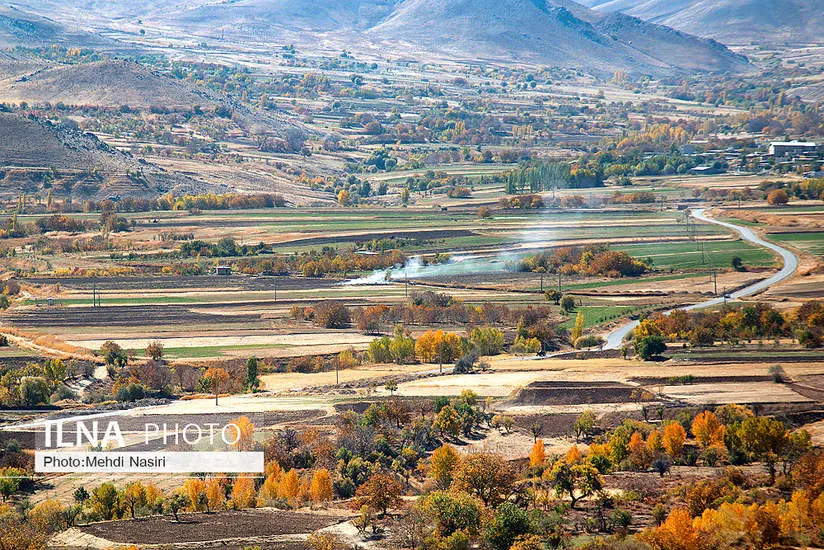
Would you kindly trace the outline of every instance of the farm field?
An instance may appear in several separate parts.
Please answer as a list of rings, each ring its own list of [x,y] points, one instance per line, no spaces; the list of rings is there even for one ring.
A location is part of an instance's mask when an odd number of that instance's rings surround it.
[[[814,43],[821,22],[812,0],[763,11],[754,0],[736,0],[734,22],[724,6],[669,6],[664,27],[651,2],[452,2],[436,0],[104,2],[25,0],[0,10],[0,550],[188,550],[201,547],[234,550],[682,550],[824,548],[824,129],[821,106],[824,47]]]

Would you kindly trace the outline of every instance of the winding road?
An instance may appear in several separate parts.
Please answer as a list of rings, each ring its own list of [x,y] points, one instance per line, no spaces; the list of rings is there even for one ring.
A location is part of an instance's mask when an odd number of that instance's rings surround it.
[[[762,239],[751,229],[726,222],[719,221],[708,217],[704,214],[705,209],[697,209],[692,212],[694,218],[703,222],[722,226],[732,230],[739,234],[742,240],[770,249],[780,255],[783,260],[783,266],[781,270],[769,277],[739,290],[728,295],[728,299],[736,299],[753,295],[762,291],[788,278],[797,270],[799,263],[798,257],[792,252],[780,246]],[[603,349],[619,349],[625,337],[639,325],[637,320],[621,326],[609,333],[605,337],[606,343]],[[720,304],[726,299],[723,295],[703,302],[681,308],[687,311],[708,308]],[[665,312],[669,314],[672,310]]]

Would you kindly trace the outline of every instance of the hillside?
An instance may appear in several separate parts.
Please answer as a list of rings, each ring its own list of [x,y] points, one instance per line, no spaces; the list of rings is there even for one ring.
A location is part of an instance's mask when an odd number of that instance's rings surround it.
[[[232,2],[211,3],[181,11],[176,19],[185,25],[213,29],[218,28],[223,32],[252,35],[272,29],[325,31],[362,30],[369,28],[391,14],[392,8],[402,0],[314,0],[310,2],[305,0],[240,0]]]
[[[724,71],[741,69],[746,63],[743,59],[734,55],[721,45],[625,16],[598,14],[574,2],[526,0],[454,0],[446,3],[438,0],[405,0],[390,18],[369,31],[370,35],[383,40],[408,42],[462,57],[487,58],[505,58],[514,57],[537,62],[605,72],[621,69],[636,72],[661,73],[682,70]]]
[[[29,193],[41,191],[50,184],[58,194],[70,194],[76,198],[89,197],[101,198],[116,195],[143,195],[159,193],[175,189],[180,190],[196,189],[200,185],[187,178],[167,173],[155,166],[133,158],[105,144],[92,135],[78,131],[70,125],[58,125],[0,111],[0,195],[16,196],[22,191]]]
[[[824,11],[820,0],[787,0],[780,3],[780,9],[774,2],[767,0],[587,0],[587,4],[597,10],[608,12],[620,11],[647,21],[664,25],[700,36],[714,38],[722,42],[731,44],[762,43],[800,43],[821,41],[821,27],[824,22]]]
[[[56,21],[37,15],[35,11],[26,11],[10,6],[0,6],[0,48],[9,48],[20,45],[31,47],[40,46],[48,46],[54,44],[89,45],[102,45],[109,42],[103,38],[93,33],[71,30]]]
[[[196,104],[207,106],[216,103],[200,92],[176,80],[156,75],[137,63],[117,60],[107,60],[92,63],[51,67],[36,72],[25,77],[0,81],[0,100],[14,102],[26,101],[30,103],[59,102],[69,105],[127,106],[146,108],[153,106],[162,106],[174,109],[189,108]],[[0,58],[0,68],[4,64]]]

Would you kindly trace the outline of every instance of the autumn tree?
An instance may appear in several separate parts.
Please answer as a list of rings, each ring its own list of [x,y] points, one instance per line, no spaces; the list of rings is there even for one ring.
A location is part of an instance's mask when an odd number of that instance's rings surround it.
[[[774,206],[781,206],[786,205],[789,201],[789,196],[787,192],[782,189],[773,189],[767,196],[767,204]]]
[[[451,445],[445,444],[433,452],[431,459],[430,475],[434,478],[440,487],[447,488],[451,485],[454,472],[460,462],[460,456],[456,450]]]
[[[239,451],[250,451],[254,449],[255,445],[254,436],[255,426],[247,416],[242,416],[230,422],[235,426],[236,434],[236,440],[232,446]]]
[[[712,446],[723,446],[726,429],[715,414],[709,411],[705,411],[698,414],[694,419],[692,423],[691,430],[697,442],[703,449]]]
[[[503,456],[488,452],[476,452],[462,459],[454,474],[453,485],[454,490],[462,490],[476,496],[487,506],[495,506],[510,496],[512,492],[516,476],[513,469]]]
[[[207,506],[210,511],[217,511],[223,507],[225,500],[225,480],[221,478],[216,478],[212,477],[205,481],[204,491],[206,496]]]
[[[225,369],[218,367],[211,367],[204,373],[204,378],[209,387],[213,389],[215,396],[215,404],[217,407],[218,403],[220,385],[228,381],[229,379],[229,374]]]
[[[403,484],[392,474],[378,471],[371,475],[367,481],[358,488],[353,503],[353,509],[359,509],[363,506],[367,506],[368,508],[379,512],[381,517],[385,516],[389,508],[394,508],[400,505],[403,488]]]
[[[242,509],[254,507],[256,502],[256,493],[253,478],[246,476],[240,476],[233,481],[231,497],[232,505],[235,509]]]
[[[164,354],[164,346],[162,342],[158,341],[153,341],[147,346],[145,351],[145,355],[154,361],[159,361],[163,358]]]
[[[439,329],[435,331],[429,331],[420,336],[415,343],[415,354],[422,362],[429,363],[446,363],[451,362],[461,356],[461,340],[458,335],[451,333],[445,333]]]
[[[686,432],[681,424],[677,422],[672,422],[665,426],[662,438],[662,443],[664,450],[673,461],[677,460],[680,456],[682,451],[683,445],[686,440]]]
[[[460,419],[455,409],[450,405],[445,405],[438,413],[435,418],[433,425],[441,434],[444,437],[448,436],[457,437],[460,429]]]
[[[543,439],[538,439],[534,443],[529,455],[529,461],[530,467],[534,467],[538,466],[543,465],[546,460],[546,456],[545,445]]]
[[[146,505],[146,489],[140,481],[134,481],[127,484],[123,490],[122,497],[123,502],[128,509],[131,517],[136,519],[138,510]]]
[[[334,496],[333,486],[331,480],[330,475],[328,470],[324,468],[319,468],[313,475],[310,487],[310,495],[314,503],[321,503],[332,500]]]

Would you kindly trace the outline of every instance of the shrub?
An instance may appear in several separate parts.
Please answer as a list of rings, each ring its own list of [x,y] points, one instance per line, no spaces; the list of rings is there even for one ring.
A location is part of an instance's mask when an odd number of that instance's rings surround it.
[[[600,347],[604,345],[605,341],[601,336],[595,335],[587,335],[579,337],[575,342],[573,346],[577,349],[580,349],[596,347]]]
[[[351,322],[351,318],[349,310],[341,303],[329,300],[320,303],[314,306],[314,323],[327,329],[345,328],[349,326]]]
[[[146,391],[143,385],[135,383],[131,383],[118,389],[115,395],[115,399],[119,402],[133,402],[142,399],[146,397]]]

